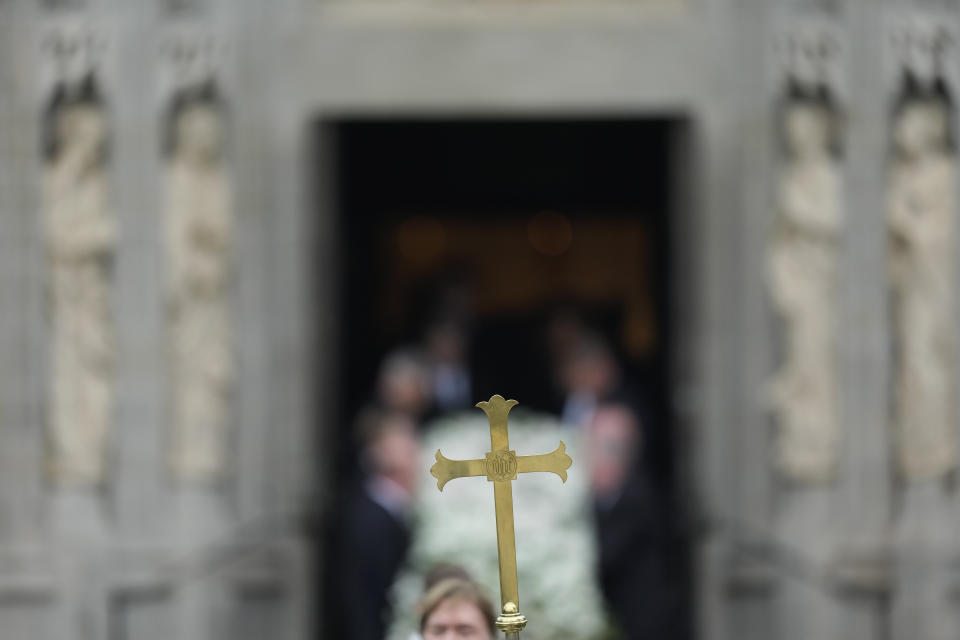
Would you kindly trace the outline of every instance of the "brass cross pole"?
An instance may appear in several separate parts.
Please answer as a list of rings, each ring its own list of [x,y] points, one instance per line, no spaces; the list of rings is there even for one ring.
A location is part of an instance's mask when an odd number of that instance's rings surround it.
[[[519,601],[511,481],[517,478],[518,473],[535,472],[551,472],[556,474],[565,482],[567,477],[566,470],[572,465],[572,460],[565,452],[565,445],[562,440],[556,450],[547,454],[527,456],[517,456],[515,451],[509,449],[508,434],[508,414],[512,407],[519,403],[515,400],[505,400],[501,395],[495,395],[485,402],[478,402],[476,406],[486,413],[490,423],[491,451],[486,454],[484,459],[452,460],[443,456],[439,449],[436,454],[436,462],[431,468],[431,474],[437,478],[438,489],[442,491],[445,484],[454,478],[484,476],[494,484],[495,509],[497,530],[502,611],[496,622],[498,628],[503,631],[508,639],[517,637],[526,624],[526,618],[519,612]]]

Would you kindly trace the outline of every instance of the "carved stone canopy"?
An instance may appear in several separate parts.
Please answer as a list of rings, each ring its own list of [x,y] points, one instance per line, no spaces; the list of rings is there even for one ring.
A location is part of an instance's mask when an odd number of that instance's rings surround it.
[[[784,82],[793,93],[808,97],[828,95],[837,96],[840,90],[839,73],[840,39],[834,32],[830,25],[822,21],[809,21],[792,24],[781,32],[777,45]]]
[[[82,24],[65,22],[57,25],[43,36],[40,44],[46,69],[47,81],[52,85],[78,85],[87,78],[97,75],[107,48],[107,42],[104,35],[91,27]]]
[[[161,44],[161,59],[162,81],[164,93],[171,94],[191,88],[204,85],[221,76],[221,68],[226,48],[225,44],[215,35],[206,31],[180,28],[170,33]]]
[[[949,26],[934,16],[912,16],[909,20],[905,21],[893,29],[891,37],[894,50],[897,57],[897,68],[907,82],[921,92],[931,92],[949,77],[947,67],[953,54],[955,38]]]

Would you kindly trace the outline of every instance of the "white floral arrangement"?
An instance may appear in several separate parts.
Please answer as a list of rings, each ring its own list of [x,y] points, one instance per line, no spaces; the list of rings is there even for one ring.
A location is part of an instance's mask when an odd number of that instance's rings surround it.
[[[578,456],[579,434],[560,425],[553,417],[524,411],[519,407],[510,413],[509,428],[510,447],[520,455],[550,453],[563,439],[573,460],[566,483],[553,473],[522,473],[513,483],[516,541],[521,611],[529,621],[522,635],[525,640],[597,640],[611,636],[595,577],[596,545],[590,514],[584,465]],[[450,459],[481,458],[490,448],[489,424],[485,415],[478,409],[475,413],[464,413],[442,418],[428,426],[423,448],[423,478],[415,501],[411,548],[407,563],[396,580],[391,595],[393,618],[387,640],[409,640],[418,628],[417,604],[423,594],[423,575],[438,563],[461,565],[481,585],[499,610],[499,577],[493,487],[484,476],[451,480],[441,493],[428,471],[439,448]]]

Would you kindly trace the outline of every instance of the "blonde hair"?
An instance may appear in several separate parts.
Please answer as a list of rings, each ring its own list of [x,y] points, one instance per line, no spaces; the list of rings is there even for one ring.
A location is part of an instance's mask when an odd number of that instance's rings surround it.
[[[491,637],[495,635],[495,614],[493,605],[476,584],[469,580],[456,577],[441,580],[428,589],[421,602],[420,607],[421,616],[420,621],[420,630],[422,634],[425,630],[427,622],[431,614],[444,602],[450,600],[462,600],[474,605],[481,613],[487,624]]]

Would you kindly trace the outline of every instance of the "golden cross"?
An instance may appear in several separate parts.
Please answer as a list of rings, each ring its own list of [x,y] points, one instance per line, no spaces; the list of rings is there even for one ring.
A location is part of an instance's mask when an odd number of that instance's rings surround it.
[[[443,456],[439,449],[436,454],[436,462],[431,468],[431,474],[437,478],[438,489],[442,491],[445,484],[453,479],[464,477],[486,476],[487,480],[494,483],[495,508],[498,543],[502,615],[497,618],[497,625],[507,636],[516,638],[526,623],[526,619],[519,611],[519,603],[511,481],[517,478],[518,473],[535,472],[554,472],[565,482],[567,477],[566,470],[572,465],[572,460],[565,452],[565,445],[562,440],[556,450],[547,454],[527,456],[517,456],[515,451],[509,449],[508,434],[508,414],[512,407],[519,403],[515,400],[505,400],[501,395],[495,395],[485,402],[479,402],[475,405],[486,413],[490,422],[491,451],[486,454],[484,459],[452,460]]]

